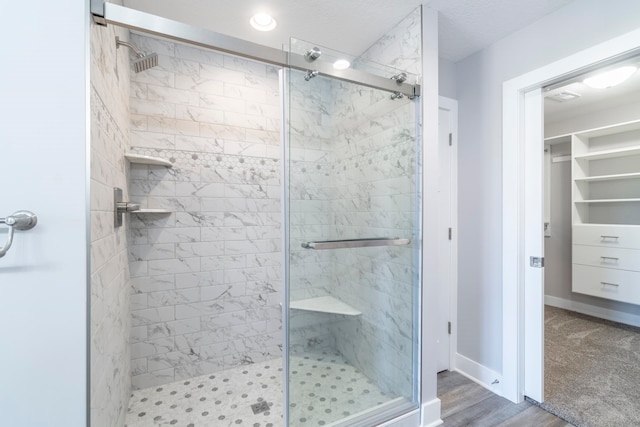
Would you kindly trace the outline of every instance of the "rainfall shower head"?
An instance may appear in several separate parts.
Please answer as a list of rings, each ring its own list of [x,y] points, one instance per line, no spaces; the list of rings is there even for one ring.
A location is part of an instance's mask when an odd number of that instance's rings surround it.
[[[158,57],[157,53],[153,53],[147,54],[141,52],[137,49],[131,44],[126,42],[120,41],[119,37],[116,36],[116,44],[119,49],[120,44],[129,48],[135,53],[136,57],[133,61],[133,68],[136,73],[147,70],[158,65]]]

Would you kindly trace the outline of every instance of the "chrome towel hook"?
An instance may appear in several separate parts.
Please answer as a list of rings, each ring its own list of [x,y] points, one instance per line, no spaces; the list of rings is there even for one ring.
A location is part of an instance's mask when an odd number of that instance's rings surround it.
[[[4,247],[0,248],[0,258],[4,256],[10,248],[12,244],[14,235],[14,230],[20,230],[22,231],[29,230],[36,226],[37,222],[37,216],[33,213],[29,211],[18,211],[5,218],[0,218],[0,224],[6,224],[9,228],[8,239]]]

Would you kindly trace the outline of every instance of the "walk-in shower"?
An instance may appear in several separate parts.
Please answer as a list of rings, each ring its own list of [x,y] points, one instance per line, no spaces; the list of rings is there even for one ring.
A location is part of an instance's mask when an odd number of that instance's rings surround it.
[[[331,65],[346,56],[329,48],[293,39],[287,54],[261,49],[234,52],[209,42],[218,38],[160,18],[132,11],[118,15],[125,8],[109,5],[119,19],[107,20],[111,33],[114,25],[139,30],[117,44],[153,53],[155,64],[143,59],[125,83],[105,65],[92,77],[93,142],[96,204],[108,208],[96,195],[105,193],[110,181],[124,189],[124,197],[141,208],[126,214],[125,225],[112,235],[99,218],[92,226],[96,260],[104,258],[110,244],[124,249],[125,268],[117,273],[111,263],[96,273],[91,285],[97,315],[108,304],[105,320],[92,322],[93,370],[100,379],[92,384],[92,427],[141,427],[163,425],[284,427],[303,426],[370,427],[419,409],[419,333],[421,253],[419,85],[420,10],[389,31],[391,35],[356,58],[350,56],[351,69],[335,71]],[[127,87],[128,105],[120,105],[101,78]],[[113,38],[97,34],[98,52],[114,55]],[[129,343],[109,352],[110,339],[128,329]],[[104,279],[117,275],[128,295],[115,295]],[[377,65],[376,61],[407,66],[400,69]],[[103,374],[116,366],[115,381]],[[120,320],[124,300],[130,311]],[[123,170],[106,172],[106,163]],[[154,24],[162,21],[166,37]]]

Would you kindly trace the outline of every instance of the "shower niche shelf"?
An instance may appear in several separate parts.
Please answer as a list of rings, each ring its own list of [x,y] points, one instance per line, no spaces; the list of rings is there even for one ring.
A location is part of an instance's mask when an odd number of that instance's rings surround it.
[[[323,297],[318,297],[294,301],[290,301],[290,308],[303,311],[308,311],[332,314],[337,314],[349,316],[360,316],[362,313],[344,302],[332,296],[321,296]]]
[[[125,158],[131,163],[138,164],[155,165],[164,166],[170,168],[174,165],[169,161],[161,158],[149,156],[130,153],[126,153]]]

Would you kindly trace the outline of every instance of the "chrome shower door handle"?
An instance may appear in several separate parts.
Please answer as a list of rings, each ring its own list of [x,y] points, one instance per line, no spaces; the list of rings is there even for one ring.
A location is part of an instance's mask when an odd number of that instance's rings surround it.
[[[5,218],[0,218],[0,224],[6,224],[9,228],[7,240],[3,247],[0,248],[0,258],[4,256],[8,251],[13,243],[14,233],[15,229],[23,231],[31,229],[37,224],[37,216],[29,211],[18,211]]]

